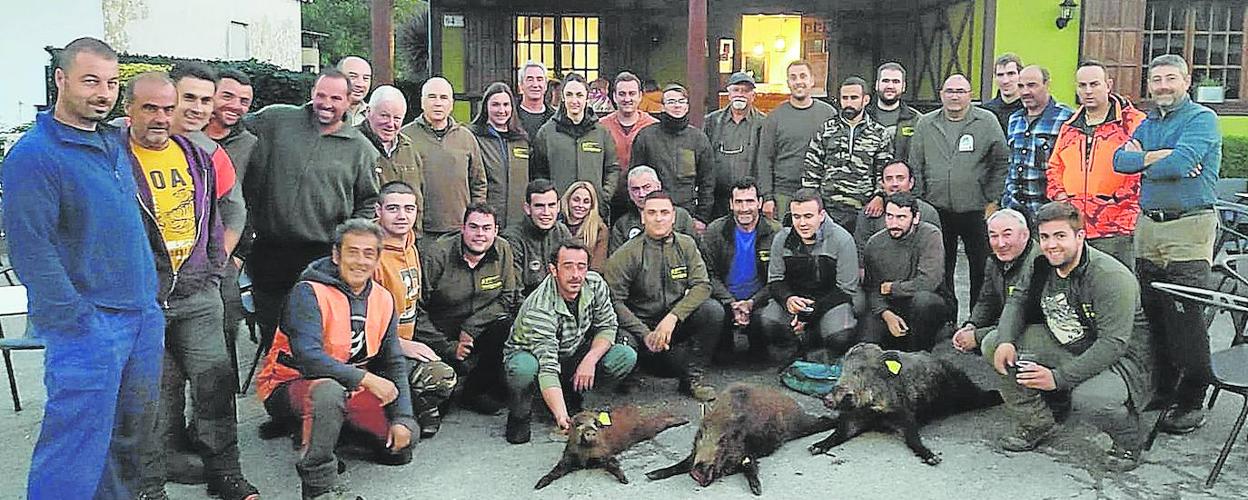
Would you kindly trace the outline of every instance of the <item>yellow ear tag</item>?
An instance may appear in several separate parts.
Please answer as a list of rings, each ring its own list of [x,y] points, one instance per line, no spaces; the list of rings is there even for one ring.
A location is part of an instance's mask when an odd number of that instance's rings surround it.
[[[899,361],[891,360],[885,360],[884,362],[889,372],[895,375],[899,374],[902,365]]]
[[[600,412],[597,417],[599,423],[604,426],[612,426],[611,420],[607,412]]]

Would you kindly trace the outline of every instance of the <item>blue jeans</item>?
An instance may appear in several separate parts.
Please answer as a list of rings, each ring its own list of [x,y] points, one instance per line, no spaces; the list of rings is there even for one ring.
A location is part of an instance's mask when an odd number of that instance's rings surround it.
[[[139,311],[99,308],[78,331],[39,331],[47,344],[45,356],[45,383],[47,394],[44,417],[29,472],[27,495],[29,499],[131,499],[137,490],[140,476],[139,444],[144,433],[151,429],[156,415],[162,359],[165,321],[161,311],[154,301],[149,308]]]

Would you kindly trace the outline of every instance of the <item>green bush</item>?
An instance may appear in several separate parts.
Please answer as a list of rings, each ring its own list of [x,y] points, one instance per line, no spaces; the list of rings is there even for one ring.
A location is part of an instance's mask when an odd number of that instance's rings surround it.
[[[1248,178],[1248,137],[1235,136],[1224,137],[1223,144],[1223,158],[1220,173],[1220,177],[1225,178]]]
[[[268,105],[277,103],[300,105],[310,100],[310,91],[315,79],[315,74],[291,71],[269,63],[255,60],[239,61],[218,61],[178,58],[163,56],[139,56],[122,54],[119,59],[123,84],[138,73],[149,71],[167,70],[179,61],[190,61],[202,63],[218,69],[232,68],[251,76],[254,92],[253,111]],[[47,71],[48,104],[54,103],[56,98],[56,88],[52,76],[53,71]],[[111,115],[118,116],[122,114],[120,98]],[[48,49],[53,57],[61,49]]]

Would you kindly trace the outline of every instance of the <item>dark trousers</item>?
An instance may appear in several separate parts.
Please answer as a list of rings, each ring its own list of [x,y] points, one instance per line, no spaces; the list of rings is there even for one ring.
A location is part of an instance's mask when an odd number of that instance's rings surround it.
[[[678,323],[672,335],[668,350],[653,353],[645,344],[644,338],[637,339],[639,363],[643,368],[657,376],[686,380],[701,375],[701,371],[707,364],[721,335],[724,311],[721,305],[713,299],[707,299],[690,315]],[[658,320],[653,321],[642,318],[643,322],[652,329],[658,324]]]
[[[939,330],[950,321],[953,315],[951,304],[937,293],[929,292],[919,292],[912,297],[887,299],[889,310],[901,316],[909,328],[909,333],[900,337],[894,337],[879,314],[869,314],[864,322],[863,341],[876,343],[885,349],[893,349],[910,352],[929,351],[934,347]]]
[[[256,317],[263,344],[267,347],[271,341],[279,322],[286,298],[301,274],[310,263],[331,253],[332,245],[316,243],[291,244],[277,243],[265,239],[257,238],[252,247],[252,252],[246,264],[247,270],[253,281],[253,297],[256,308]]]
[[[379,449],[384,447],[388,437],[390,424],[379,399],[367,390],[348,391],[337,381],[327,378],[293,380],[279,385],[264,403],[267,412],[276,419],[301,421],[300,430],[301,454],[296,466],[306,492],[324,490],[334,484],[337,468],[334,449],[343,426],[347,424],[373,438],[374,442],[365,444]]]
[[[973,308],[978,297],[984,280],[984,268],[988,252],[987,233],[983,212],[979,211],[965,212],[954,212],[938,208],[945,251],[945,286],[951,291],[954,302],[953,308],[957,311],[957,297],[954,285],[954,276],[956,264],[958,239],[962,239],[969,266],[969,308]]]
[[[854,233],[858,216],[862,209],[847,205],[829,202],[825,202],[825,211],[835,222],[851,234]]]
[[[166,312],[164,370],[161,383],[160,411],[155,423],[140,445],[144,471],[143,486],[161,486],[165,483],[167,450],[172,434],[184,432],[183,411],[185,398],[183,380],[189,380],[196,433],[192,438],[202,444],[206,476],[241,475],[236,426],[235,384],[236,376],[221,335],[223,312],[219,291],[215,289],[206,289],[191,296],[171,301]]]
[[[1153,337],[1158,355],[1156,380],[1167,381],[1180,380],[1172,395],[1161,394],[1183,409],[1196,409],[1202,405],[1208,386],[1213,380],[1211,366],[1209,337],[1204,320],[1204,305],[1191,301],[1175,300],[1170,296],[1153,288],[1150,283],[1157,281],[1204,288],[1209,287],[1210,265],[1205,260],[1172,262],[1164,267],[1150,260],[1136,259],[1137,275],[1140,283],[1142,306],[1154,333]],[[1163,391],[1171,387],[1170,383],[1162,383]]]
[[[162,312],[153,299],[150,308],[139,311],[99,308],[78,331],[38,331],[46,343],[44,380],[47,396],[42,423],[28,475],[27,499],[128,499],[137,494],[141,473],[139,454],[140,441],[156,417],[165,321]]]
[[[499,320],[489,324],[474,340],[472,350],[464,360],[460,360],[444,358],[443,360],[454,369],[460,382],[457,391],[468,394],[487,394],[497,399],[505,398],[505,391],[502,375],[502,351],[503,345],[510,331],[510,321]],[[453,342],[458,342],[458,332],[451,338]]]

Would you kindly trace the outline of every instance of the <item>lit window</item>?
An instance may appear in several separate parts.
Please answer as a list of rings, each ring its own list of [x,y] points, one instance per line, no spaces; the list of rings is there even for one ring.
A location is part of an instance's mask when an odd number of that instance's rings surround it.
[[[530,60],[539,61],[559,76],[574,71],[583,74],[589,82],[599,77],[599,18],[580,16],[516,16],[515,49],[515,66],[517,70]]]

